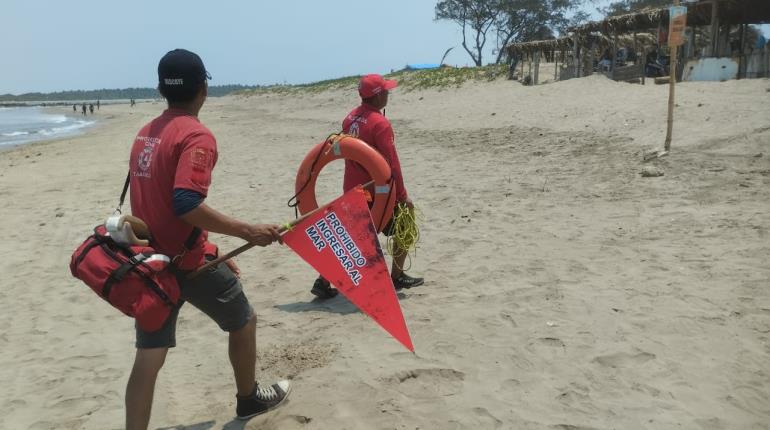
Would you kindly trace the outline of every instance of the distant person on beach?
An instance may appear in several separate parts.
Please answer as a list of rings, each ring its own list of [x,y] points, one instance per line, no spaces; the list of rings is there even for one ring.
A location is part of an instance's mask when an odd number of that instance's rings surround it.
[[[93,115],[94,111],[94,106],[93,104],[89,104],[89,110],[92,115]]]
[[[85,116],[87,115],[87,108],[85,103],[83,103],[82,106],[82,115]]]
[[[77,112],[77,105],[75,104],[73,104],[73,112]]]
[[[211,131],[199,122],[198,115],[208,95],[207,80],[211,78],[199,56],[189,51],[179,49],[168,52],[158,64],[159,92],[168,102],[168,109],[141,129],[134,140],[129,161],[130,177],[130,201],[133,214],[146,222],[153,236],[152,244],[159,253],[174,257],[174,267],[180,287],[182,301],[158,331],[146,332],[136,327],[136,356],[126,390],[126,429],[147,429],[150,417],[156,380],[166,358],[168,349],[176,345],[175,334],[179,309],[186,300],[207,315],[229,334],[229,356],[237,387],[236,414],[239,419],[247,419],[279,406],[289,394],[290,383],[285,380],[265,385],[255,382],[256,347],[256,316],[243,291],[239,278],[240,270],[232,259],[220,264],[189,280],[187,275],[204,264],[207,258],[216,254],[216,246],[208,242],[208,231],[241,238],[249,243],[264,246],[281,241],[278,225],[245,223],[216,211],[205,203],[213,169],[218,159],[217,143]]]
[[[100,108],[100,100],[98,99],[96,104],[97,108],[98,111]]]
[[[135,106],[135,101],[132,97],[130,100],[130,106],[133,107]]]
[[[410,210],[414,207],[405,187],[400,164],[394,141],[394,134],[390,122],[382,113],[388,102],[389,91],[397,87],[396,80],[385,80],[381,75],[371,74],[362,77],[359,83],[359,93],[362,104],[349,113],[343,121],[343,133],[352,135],[362,140],[379,152],[390,166],[395,183],[396,203],[404,203]],[[421,286],[425,279],[411,277],[402,270],[409,250],[397,250],[393,258],[391,273],[394,286],[397,290]],[[346,160],[343,190],[347,191],[370,181],[371,177],[363,167],[350,160]],[[338,292],[327,280],[319,276],[311,289],[311,293],[321,299],[335,298]],[[387,236],[393,236],[392,220],[382,231]]]

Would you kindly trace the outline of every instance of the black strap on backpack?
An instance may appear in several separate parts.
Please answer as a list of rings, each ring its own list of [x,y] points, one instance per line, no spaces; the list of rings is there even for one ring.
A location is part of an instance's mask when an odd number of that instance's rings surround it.
[[[129,171],[126,177],[123,189],[122,190],[119,200],[118,206],[116,208],[115,212],[120,214],[121,213],[122,213],[121,209],[123,204],[129,187],[130,181],[130,171]]]
[[[202,233],[201,229],[197,227],[194,227],[184,244],[185,251],[191,250]],[[120,196],[118,205],[116,208],[115,212],[121,214],[123,210],[121,210],[125,200],[130,183],[130,170],[127,174],[123,188]]]

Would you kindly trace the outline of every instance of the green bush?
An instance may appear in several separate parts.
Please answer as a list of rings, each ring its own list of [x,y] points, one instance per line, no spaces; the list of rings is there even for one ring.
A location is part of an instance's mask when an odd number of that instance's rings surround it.
[[[403,70],[386,75],[385,78],[398,80],[400,89],[408,92],[418,90],[434,88],[439,89],[454,88],[462,86],[467,81],[491,81],[507,76],[508,70],[506,65],[491,65],[483,67],[444,67],[437,69],[411,71]],[[298,94],[315,93],[339,89],[355,89],[361,76],[350,76],[341,78],[321,81],[307,84],[293,85],[278,85],[261,87],[242,91],[235,93],[239,95],[284,94]]]

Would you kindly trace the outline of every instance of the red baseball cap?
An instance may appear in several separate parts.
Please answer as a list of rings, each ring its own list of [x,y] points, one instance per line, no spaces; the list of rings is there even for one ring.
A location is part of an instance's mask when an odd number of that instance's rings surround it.
[[[384,90],[387,91],[397,87],[398,83],[394,80],[387,80],[378,74],[369,74],[364,76],[360,79],[358,91],[361,97],[365,99],[375,96]]]

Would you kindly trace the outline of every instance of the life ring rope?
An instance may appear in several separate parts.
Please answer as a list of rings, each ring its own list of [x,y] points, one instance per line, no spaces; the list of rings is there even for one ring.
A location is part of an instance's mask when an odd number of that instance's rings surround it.
[[[317,208],[318,204],[315,195],[315,184],[320,171],[329,163],[335,160],[342,159],[354,161],[362,166],[374,181],[374,195],[372,199],[371,215],[378,232],[383,230],[392,216],[395,203],[394,183],[390,167],[381,154],[362,140],[346,134],[339,133],[330,135],[327,139],[313,147],[303,160],[298,171],[295,183],[295,194],[288,202],[288,207],[294,207],[296,215],[306,213]]]

